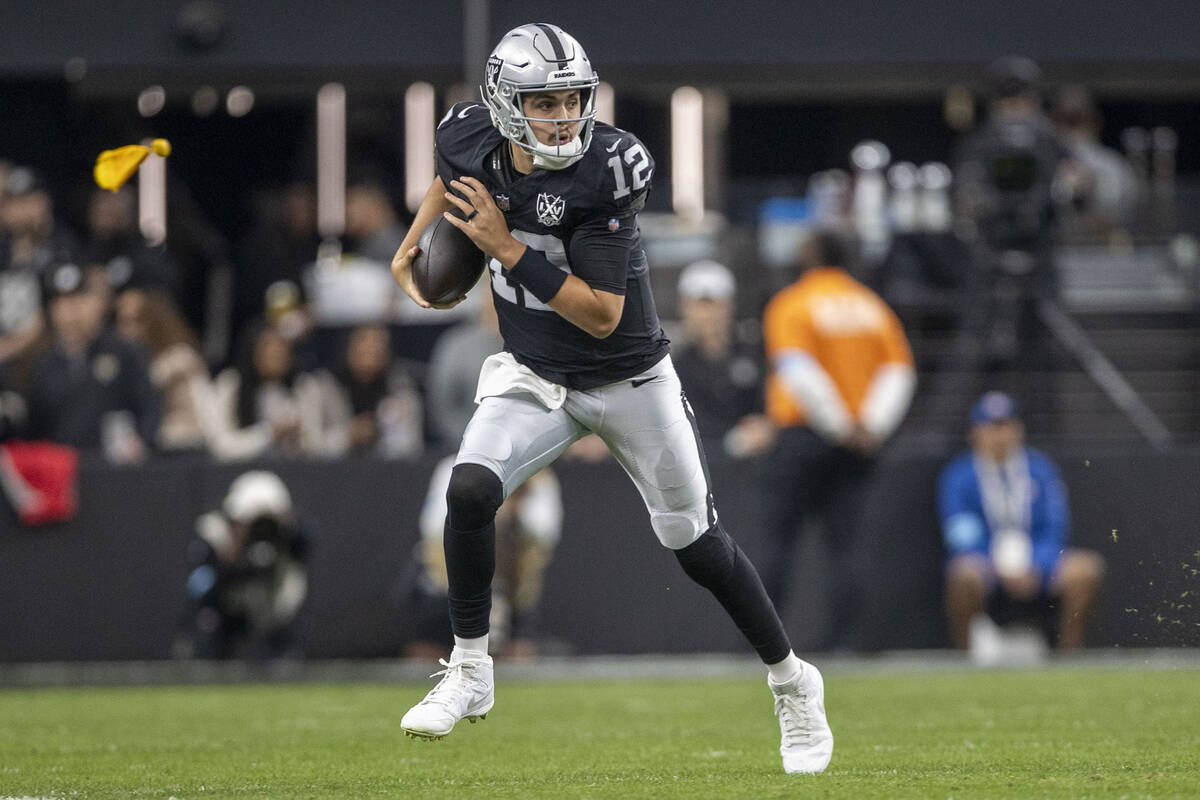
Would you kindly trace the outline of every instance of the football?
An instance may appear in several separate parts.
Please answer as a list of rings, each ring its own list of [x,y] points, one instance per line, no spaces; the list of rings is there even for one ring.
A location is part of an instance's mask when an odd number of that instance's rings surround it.
[[[419,253],[412,261],[412,277],[422,296],[432,304],[439,305],[449,303],[463,296],[477,282],[485,266],[485,256],[465,233],[439,215],[422,232],[418,241]]]

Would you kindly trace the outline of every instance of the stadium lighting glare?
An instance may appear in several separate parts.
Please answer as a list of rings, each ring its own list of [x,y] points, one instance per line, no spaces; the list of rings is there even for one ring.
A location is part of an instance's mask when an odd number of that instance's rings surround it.
[[[601,81],[598,85],[596,91],[596,120],[612,125],[615,125],[615,97],[613,87],[609,83]]]
[[[164,108],[165,104],[166,96],[164,88],[158,85],[153,85],[143,90],[138,96],[137,105],[139,113],[142,117],[148,118],[156,115]]]
[[[71,83],[77,83],[81,81],[86,77],[88,70],[88,63],[85,58],[76,56],[69,59],[64,63],[63,73],[65,80]]]
[[[220,98],[218,93],[212,86],[202,86],[195,91],[192,98],[192,108],[195,115],[203,117],[211,115],[217,108],[220,102]]]
[[[409,86],[405,93],[405,202],[409,211],[416,213],[435,175],[434,152],[435,110],[435,92],[431,83],[419,82]]]
[[[247,114],[253,109],[255,101],[255,96],[252,90],[244,86],[234,86],[228,93],[226,99],[226,109],[230,116],[235,117],[241,117]]]
[[[138,208],[139,228],[149,246],[157,246],[165,241],[167,233],[166,175],[165,158],[151,151],[138,170]],[[140,142],[150,148],[153,140],[147,139]]]
[[[704,214],[704,177],[703,146],[704,126],[702,93],[694,87],[680,87],[671,96],[671,168],[672,206],[677,215],[692,220],[699,220]]]
[[[317,229],[323,238],[334,238],[343,235],[345,221],[346,121],[346,91],[341,84],[331,83],[320,87],[317,96]]]

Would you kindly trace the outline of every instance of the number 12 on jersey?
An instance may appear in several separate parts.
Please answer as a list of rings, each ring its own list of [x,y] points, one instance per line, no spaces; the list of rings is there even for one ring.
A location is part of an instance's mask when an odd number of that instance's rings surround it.
[[[623,157],[624,162],[631,167],[632,188],[626,181],[625,174],[621,164],[622,158],[621,154],[615,155],[608,159],[607,164],[613,171],[616,187],[613,195],[613,199],[619,199],[644,188],[649,178],[650,163],[644,148],[640,143],[636,143],[624,152]]]

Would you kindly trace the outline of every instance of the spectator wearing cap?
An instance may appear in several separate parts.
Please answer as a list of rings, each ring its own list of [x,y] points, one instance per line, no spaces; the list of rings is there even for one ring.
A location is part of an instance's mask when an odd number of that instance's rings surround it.
[[[40,297],[40,276],[53,263],[75,262],[78,251],[77,239],[54,219],[52,199],[37,173],[26,167],[14,167],[8,171],[0,191],[0,373],[0,381],[22,391],[27,388],[35,347],[41,338],[45,328]]]
[[[965,650],[971,642],[971,626],[977,619],[1003,625],[1026,617],[1040,622],[1048,637],[1064,650],[1081,648],[1085,631],[1105,569],[1103,558],[1093,551],[1069,547],[1069,514],[1067,493],[1057,467],[1048,456],[1024,444],[1024,430],[1016,402],[1008,395],[994,390],[980,397],[970,413],[969,451],[958,456],[941,473],[938,486],[938,502],[948,560],[946,568],[946,604],[952,644]]]
[[[16,167],[10,170],[0,191],[0,267],[25,269],[40,273],[53,264],[77,260],[80,254],[79,241],[75,234],[55,218],[53,200],[40,176],[29,167]]]
[[[186,547],[189,572],[186,583],[187,602],[180,631],[172,649],[175,657],[205,659],[245,658],[258,660],[302,657],[303,651],[299,630],[308,590],[308,560],[311,538],[308,528],[300,522],[288,487],[276,473],[253,469],[235,478],[219,508],[205,513],[196,522],[195,535]]]
[[[856,558],[858,518],[880,451],[906,414],[916,385],[910,346],[898,318],[879,296],[850,276],[848,245],[833,232],[819,231],[809,238],[799,252],[800,278],[771,298],[764,313],[764,337],[770,368],[767,390],[767,412],[778,431],[775,445],[766,461],[762,483],[765,533],[770,555],[761,562],[763,583],[779,607],[787,602],[793,554],[804,522],[810,517],[818,520],[830,553],[833,613],[817,647],[824,650],[853,649],[861,590]]]
[[[694,415],[706,451],[738,458],[760,455],[769,449],[775,431],[763,412],[764,375],[761,342],[740,336],[735,317],[736,284],[732,272],[722,264],[708,259],[689,264],[680,273],[677,290],[682,326],[682,340],[676,347],[672,357]]]
[[[50,345],[34,363],[28,401],[30,438],[44,439],[103,454],[113,463],[133,463],[143,460],[154,443],[160,415],[158,404],[141,351],[105,328],[105,303],[101,291],[90,282],[82,269],[73,263],[56,264],[45,272],[42,287],[51,340]]]

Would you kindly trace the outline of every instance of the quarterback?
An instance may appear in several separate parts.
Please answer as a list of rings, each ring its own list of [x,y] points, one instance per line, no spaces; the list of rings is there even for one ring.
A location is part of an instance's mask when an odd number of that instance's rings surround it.
[[[476,412],[464,433],[447,491],[448,511],[444,538],[454,647],[437,686],[401,719],[406,734],[434,740],[448,734],[459,720],[483,718],[494,704],[493,662],[488,655],[488,624],[494,568],[494,515],[505,497],[585,434],[596,433],[637,485],[659,542],[674,552],[686,574],[715,596],[765,664],[782,735],[781,754],[786,772],[822,772],[830,761],[834,741],[825,716],[823,679],[816,667],[797,658],[756,570],[719,522],[691,410],[675,372],[655,308],[637,222],[653,177],[654,159],[635,135],[595,121],[596,73],[578,41],[553,24],[523,24],[506,34],[487,59],[480,101],[454,105],[436,131],[437,174],[391,267],[396,280],[416,304],[430,306],[413,283],[411,267],[420,233],[439,213],[467,234],[489,259],[490,282],[505,350],[487,359],[480,372]]]

